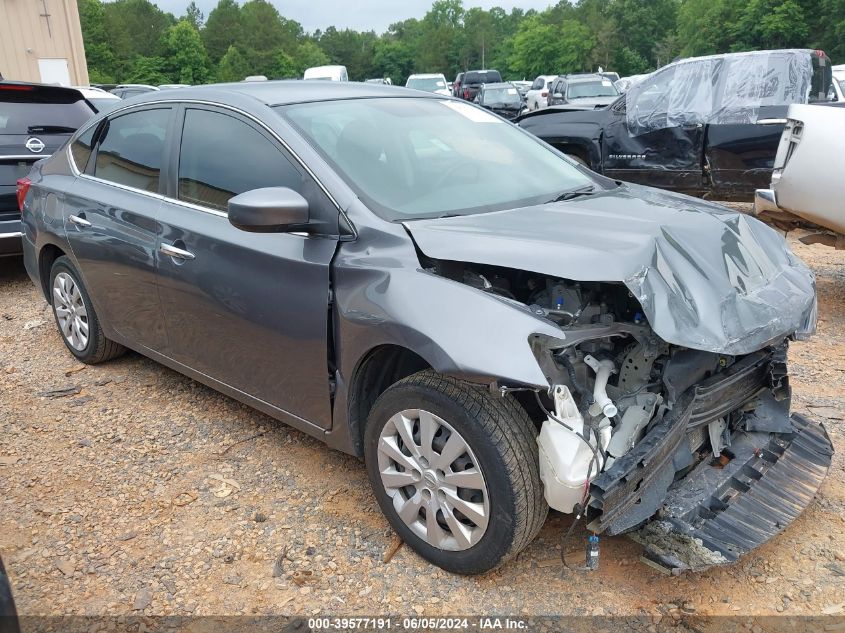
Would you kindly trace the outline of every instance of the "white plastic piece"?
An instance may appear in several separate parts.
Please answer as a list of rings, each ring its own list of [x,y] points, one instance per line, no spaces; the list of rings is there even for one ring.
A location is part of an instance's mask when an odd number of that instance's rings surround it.
[[[594,477],[601,471],[602,463],[595,464],[593,451],[588,447],[584,439],[575,434],[583,433],[583,419],[568,388],[563,385],[556,385],[553,392],[556,416],[571,429],[571,431],[552,419],[544,421],[538,438],[540,475],[544,485],[544,494],[549,506],[564,513],[572,513],[575,505],[583,500],[588,479],[588,475]],[[608,425],[607,436],[611,432]],[[605,432],[602,428],[600,435]]]
[[[607,394],[606,389],[607,383],[611,374],[615,372],[615,366],[613,362],[607,359],[599,361],[590,355],[585,355],[584,362],[593,369],[596,374],[593,397],[594,401],[589,410],[590,414],[595,417],[602,414],[608,418],[612,418],[618,414],[617,408]]]
[[[650,412],[645,406],[634,405],[627,408],[608,445],[607,452],[614,457],[620,457],[629,451],[636,443],[640,439],[641,431],[648,422],[653,411],[653,405]]]
[[[717,458],[721,455],[722,450],[724,447],[722,436],[727,425],[727,423],[724,418],[720,418],[708,424],[708,430],[713,456]]]

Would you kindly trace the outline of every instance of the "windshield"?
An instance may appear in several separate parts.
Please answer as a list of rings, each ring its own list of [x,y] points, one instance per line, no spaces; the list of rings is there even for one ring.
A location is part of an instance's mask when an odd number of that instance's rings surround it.
[[[434,92],[437,90],[443,90],[447,89],[447,85],[445,79],[439,78],[409,78],[406,87],[430,92]]]
[[[568,84],[567,93],[567,99],[589,98],[611,96],[618,96],[618,92],[609,79],[603,79],[601,80],[577,82]]]
[[[423,98],[373,98],[280,106],[276,108],[335,169],[371,210],[384,219],[400,221],[456,214],[465,215],[541,204],[555,197],[562,191],[595,183],[591,178],[533,137],[491,113],[467,103]]]
[[[517,105],[521,104],[521,99],[516,88],[497,88],[493,89],[485,89],[482,98],[483,105],[491,106],[496,104],[513,105]]]

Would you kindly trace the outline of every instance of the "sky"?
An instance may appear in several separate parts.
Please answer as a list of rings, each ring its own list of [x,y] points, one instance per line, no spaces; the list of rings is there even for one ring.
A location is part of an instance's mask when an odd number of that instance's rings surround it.
[[[385,32],[390,24],[412,17],[422,18],[431,6],[433,0],[352,0],[347,2],[335,0],[270,0],[284,17],[295,20],[301,24],[306,31],[313,32],[333,25],[339,29],[348,28],[360,31],[374,30],[378,33]],[[555,0],[464,0],[464,9],[476,6],[488,9],[499,5],[508,12],[514,7],[543,10]],[[153,0],[162,10],[172,13],[177,17],[183,14],[190,0]],[[195,0],[206,18],[218,0]]]

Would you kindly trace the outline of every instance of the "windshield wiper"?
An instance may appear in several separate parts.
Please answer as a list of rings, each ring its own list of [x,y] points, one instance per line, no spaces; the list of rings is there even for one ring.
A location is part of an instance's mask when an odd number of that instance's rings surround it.
[[[570,200],[581,196],[590,195],[597,192],[595,185],[587,185],[562,192],[557,197],[547,202],[550,203]]]
[[[73,133],[78,128],[58,125],[34,125],[27,128],[27,134],[44,133]]]

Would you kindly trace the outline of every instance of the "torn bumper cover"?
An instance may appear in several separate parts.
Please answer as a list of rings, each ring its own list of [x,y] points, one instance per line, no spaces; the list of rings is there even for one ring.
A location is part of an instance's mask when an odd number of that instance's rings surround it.
[[[590,528],[610,535],[633,531],[631,536],[646,547],[644,560],[667,571],[699,570],[713,565],[729,563],[772,538],[796,518],[811,501],[827,473],[833,453],[832,444],[823,426],[797,414],[789,415],[789,389],[785,373],[785,348],[775,348],[748,355],[728,370],[698,384],[681,395],[672,411],[652,427],[638,445],[591,482],[594,518]],[[744,410],[742,423],[719,458],[705,458],[693,466],[689,456],[699,448],[708,425],[735,411]]]
[[[661,516],[633,534],[633,538],[645,547],[644,559],[651,564],[672,573],[688,570],[698,570],[719,564],[731,563],[745,553],[764,543],[787,527],[811,502],[829,469],[833,453],[832,444],[824,426],[795,413],[791,417],[793,432],[773,435],[763,447],[756,447],[753,442],[745,442],[740,453],[723,469],[722,476],[716,479],[711,493],[700,499],[702,473],[695,471],[714,468],[704,461],[690,474],[669,490]]]

